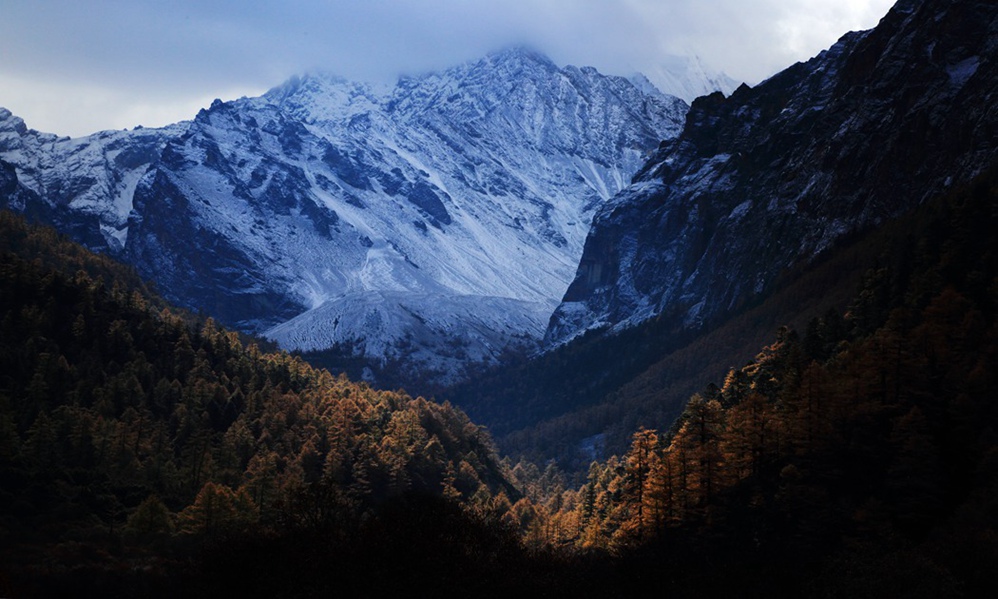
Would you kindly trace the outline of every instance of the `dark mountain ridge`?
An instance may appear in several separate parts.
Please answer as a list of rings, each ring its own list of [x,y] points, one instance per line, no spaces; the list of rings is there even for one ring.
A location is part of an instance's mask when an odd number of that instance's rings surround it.
[[[623,328],[662,313],[679,315],[690,328],[736,309],[771,288],[781,273],[816,256],[847,235],[883,224],[954,184],[969,180],[994,159],[998,146],[998,27],[994,3],[953,1],[932,2],[908,1],[897,4],[873,31],[845,35],[836,45],[806,63],[798,63],[754,88],[742,86],[727,99],[717,93],[695,101],[680,137],[664,143],[635,179],[635,183],[603,207],[594,219],[577,275],[548,327],[547,342],[560,343],[589,328]]]

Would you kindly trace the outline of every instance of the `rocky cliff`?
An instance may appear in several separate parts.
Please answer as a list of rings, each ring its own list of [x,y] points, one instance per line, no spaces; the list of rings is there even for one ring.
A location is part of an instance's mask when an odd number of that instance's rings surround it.
[[[575,278],[550,323],[545,340],[558,345],[590,329],[619,330],[660,314],[693,328],[722,317],[770,290],[787,269],[811,261],[846,237],[893,219],[940,191],[971,178],[998,156],[998,5],[992,2],[901,0],[873,31],[846,34],[836,45],[807,62],[793,66],[751,89],[743,85],[728,97],[716,94],[695,100],[679,137],[664,142],[629,187],[598,209]]]

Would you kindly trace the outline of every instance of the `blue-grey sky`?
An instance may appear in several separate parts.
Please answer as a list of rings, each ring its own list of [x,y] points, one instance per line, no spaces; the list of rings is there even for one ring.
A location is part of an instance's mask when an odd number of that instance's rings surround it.
[[[528,45],[548,54],[556,63],[595,66],[604,73],[625,75],[654,68],[670,55],[698,54],[706,65],[753,84],[795,62],[813,56],[849,30],[873,28],[895,0],[280,0],[4,0],[0,25],[0,104],[25,119],[29,127],[65,135],[81,135],[103,129],[162,125],[190,118],[217,97],[227,99],[259,94],[294,74],[321,70],[360,80],[391,80],[398,76],[445,68],[511,45]]]

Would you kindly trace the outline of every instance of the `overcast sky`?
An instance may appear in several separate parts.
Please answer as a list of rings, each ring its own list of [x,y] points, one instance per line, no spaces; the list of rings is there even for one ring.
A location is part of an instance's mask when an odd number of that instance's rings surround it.
[[[0,20],[0,104],[25,119],[29,127],[63,135],[83,135],[103,129],[162,125],[191,118],[214,98],[230,99],[260,94],[294,74],[321,70],[360,80],[393,80],[396,76],[446,68],[511,45],[529,45],[547,54],[559,65],[595,66],[604,73],[625,75],[651,69],[671,55],[697,54],[709,65],[751,85],[796,62],[815,55],[847,31],[874,27],[895,0],[282,0],[4,0]]]

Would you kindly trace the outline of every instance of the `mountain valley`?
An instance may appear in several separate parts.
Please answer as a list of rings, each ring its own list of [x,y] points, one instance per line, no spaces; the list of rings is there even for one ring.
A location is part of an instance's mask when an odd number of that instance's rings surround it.
[[[449,69],[375,86],[317,73],[295,77],[259,97],[214,102],[188,122],[68,138],[38,132],[0,108],[0,597],[165,597],[468,596],[883,597],[977,597],[993,595],[998,555],[998,3],[966,0],[899,0],[873,30],[847,33],[829,49],[750,88],[708,71],[696,58],[677,59],[659,71],[625,78],[556,63],[519,46]]]

